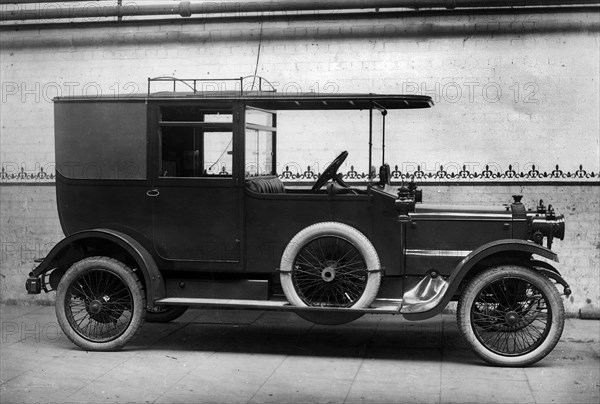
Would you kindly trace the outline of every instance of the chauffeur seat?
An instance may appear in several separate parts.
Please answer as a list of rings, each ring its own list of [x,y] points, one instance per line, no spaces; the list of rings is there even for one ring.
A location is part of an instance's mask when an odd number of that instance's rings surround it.
[[[285,193],[285,188],[281,180],[276,176],[269,176],[267,177],[258,177],[250,178],[246,179],[246,188],[255,193],[268,194]]]

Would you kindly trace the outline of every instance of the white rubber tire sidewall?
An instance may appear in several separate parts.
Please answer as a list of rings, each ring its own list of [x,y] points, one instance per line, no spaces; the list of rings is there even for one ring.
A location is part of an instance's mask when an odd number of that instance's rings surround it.
[[[286,248],[282,256],[280,267],[280,279],[285,296],[292,305],[302,307],[308,306],[300,297],[295,289],[292,278],[293,264],[296,257],[300,250],[309,242],[317,238],[324,236],[337,236],[350,242],[359,251],[366,263],[368,272],[367,284],[361,297],[350,307],[355,308],[365,308],[369,306],[378,294],[381,281],[381,268],[379,258],[375,249],[370,241],[359,231],[353,227],[339,222],[322,222],[310,226],[304,229],[294,236]]]
[[[528,366],[540,360],[553,350],[561,337],[564,326],[564,307],[561,297],[553,283],[544,276],[528,268],[512,265],[506,265],[492,268],[485,271],[475,277],[464,290],[458,305],[457,318],[460,332],[473,352],[488,363],[499,366],[512,367]],[[511,357],[498,354],[491,351],[482,344],[476,336],[472,328],[470,312],[475,298],[483,288],[491,282],[501,279],[507,276],[516,276],[524,279],[533,284],[545,294],[552,311],[552,320],[549,332],[544,341],[533,351],[523,355]]]

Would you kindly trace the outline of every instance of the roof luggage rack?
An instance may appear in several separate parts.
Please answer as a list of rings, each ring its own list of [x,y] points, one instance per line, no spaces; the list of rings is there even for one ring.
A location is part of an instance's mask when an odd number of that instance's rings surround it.
[[[178,88],[184,87],[191,91],[195,94],[209,92],[214,92],[235,91],[241,96],[253,91],[264,92],[277,92],[272,83],[260,76],[252,75],[243,77],[236,78],[198,79],[182,79],[170,76],[164,76],[148,78],[148,96],[152,94],[152,83],[171,83],[173,88],[168,91],[177,92]]]

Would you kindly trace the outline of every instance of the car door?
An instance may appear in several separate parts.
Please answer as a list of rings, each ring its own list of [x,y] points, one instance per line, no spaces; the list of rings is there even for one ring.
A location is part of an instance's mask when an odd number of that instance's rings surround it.
[[[162,105],[155,108],[155,148],[154,176],[156,186],[147,192],[147,196],[153,199],[153,242],[157,254],[165,260],[180,261],[194,261],[210,263],[237,263],[240,259],[239,188],[233,172],[234,163],[233,159],[234,127],[232,107],[209,108],[205,105]]]

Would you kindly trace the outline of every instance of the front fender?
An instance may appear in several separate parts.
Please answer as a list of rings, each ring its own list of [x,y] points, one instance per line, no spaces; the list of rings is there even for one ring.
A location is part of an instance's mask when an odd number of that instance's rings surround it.
[[[545,261],[537,260],[531,260],[530,262],[537,271],[554,280],[563,286],[563,291],[566,296],[570,296],[572,292],[570,287],[566,281],[561,275],[559,271],[553,266]]]
[[[107,229],[94,229],[75,233],[62,240],[55,246],[38,266],[30,273],[30,277],[37,277],[52,269],[65,265],[69,265],[85,257],[84,253],[78,254],[76,251],[78,247],[85,244],[86,240],[101,239],[115,244],[120,247],[128,253],[136,263],[143,275],[146,290],[147,304],[149,308],[153,307],[153,302],[157,299],[164,298],[166,294],[165,284],[161,274],[153,258],[150,254],[140,243],[130,236],[126,234],[115,230]]]
[[[491,242],[483,245],[474,250],[468,255],[455,267],[447,281],[447,287],[442,289],[440,294],[427,302],[427,305],[422,312],[417,305],[408,309],[410,311],[403,313],[404,317],[408,320],[420,320],[430,318],[440,313],[451,300],[458,288],[461,282],[473,267],[486,258],[499,253],[509,253],[530,256],[536,254],[548,259],[558,262],[557,254],[549,249],[529,241],[512,239],[505,239]],[[556,270],[555,271],[559,278],[562,279]]]

